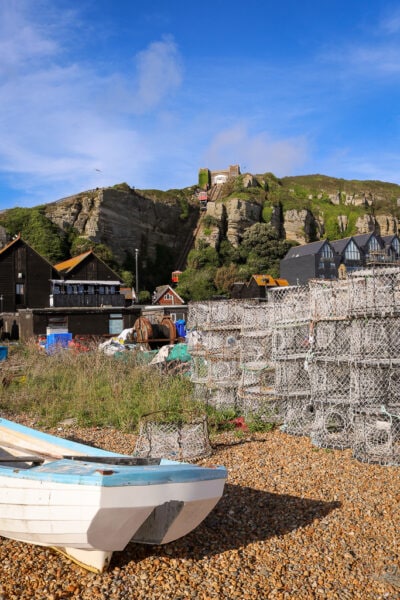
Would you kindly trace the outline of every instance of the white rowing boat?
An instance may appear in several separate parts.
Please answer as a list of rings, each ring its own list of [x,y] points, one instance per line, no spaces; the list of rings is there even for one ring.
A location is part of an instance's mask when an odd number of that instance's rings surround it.
[[[164,544],[182,537],[199,525],[214,507],[222,495],[227,474],[225,467],[210,468],[163,459],[145,459],[122,455],[70,441],[35,430],[4,419],[0,419],[0,535],[12,539],[55,548],[90,569],[100,572],[107,568],[113,551],[122,551],[130,541],[149,544]]]

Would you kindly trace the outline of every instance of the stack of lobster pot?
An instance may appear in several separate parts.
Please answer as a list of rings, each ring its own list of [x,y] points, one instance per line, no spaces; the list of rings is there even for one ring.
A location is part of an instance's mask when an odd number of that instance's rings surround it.
[[[309,365],[312,405],[314,412],[314,419],[310,432],[310,436],[313,444],[320,447],[341,449],[351,447],[353,440],[353,422],[354,400],[350,394],[350,349],[351,323],[348,316],[349,306],[349,286],[347,280],[314,280],[309,282],[310,288],[311,314],[310,339],[310,360]]]
[[[282,421],[281,401],[275,396],[275,369],[272,359],[272,331],[271,322],[272,304],[263,300],[256,301],[246,301],[243,307],[243,312],[240,343],[240,363],[241,375],[238,390],[238,397],[240,404],[240,409],[244,416],[256,416],[265,422],[278,423]]]
[[[203,302],[190,302],[188,309],[188,325],[190,342],[189,349],[193,359],[192,372],[191,378],[195,386],[195,397],[205,401],[216,408],[221,409],[229,408],[237,410],[237,392],[240,375],[239,362],[239,345],[242,316],[242,302],[235,300],[218,300]]]
[[[310,344],[309,336],[310,324],[310,311],[309,290],[308,286],[291,286],[270,290],[269,296],[272,307],[271,319],[272,325],[272,356],[275,366],[275,395],[280,400],[283,417],[283,430],[294,435],[301,435],[308,434],[313,421],[314,415],[311,399],[310,381],[308,363]]]
[[[363,462],[376,463],[383,465],[400,465],[400,268],[382,268],[356,272],[348,278],[350,303],[349,316],[351,320],[350,353],[351,357],[350,396],[354,407],[353,422],[354,429],[353,452],[355,457]]]

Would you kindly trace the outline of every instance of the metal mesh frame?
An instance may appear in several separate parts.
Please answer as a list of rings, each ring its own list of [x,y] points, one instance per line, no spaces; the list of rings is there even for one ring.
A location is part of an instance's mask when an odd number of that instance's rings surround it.
[[[312,400],[309,394],[300,394],[282,399],[283,405],[283,424],[281,428],[283,432],[293,435],[297,435],[301,436],[305,435],[309,435],[315,418],[315,408]]]
[[[202,339],[193,370],[196,397],[218,408],[233,408],[248,416],[265,414],[265,418],[283,422],[282,430],[295,435],[308,435],[316,446],[331,448],[353,448],[354,456],[362,461],[387,465],[400,465],[400,268],[361,269],[350,274],[346,280],[311,280],[308,286],[293,286],[269,290],[268,301],[214,301],[193,304],[191,320],[198,328]],[[382,404],[389,415],[381,411]]]
[[[342,318],[348,316],[349,292],[349,286],[347,280],[312,280],[309,282],[310,290],[310,316],[313,321],[326,320],[332,320],[338,318]]]
[[[144,457],[159,457],[177,460],[189,460],[209,456],[212,452],[208,431],[207,419],[205,415],[199,416],[187,416],[181,420],[169,420],[166,412],[148,414],[142,418],[139,425],[139,432],[135,448],[134,455]]]
[[[350,448],[353,443],[354,432],[353,419],[353,409],[351,406],[338,403],[321,403],[315,402],[315,418],[310,431],[310,437],[313,444],[319,447],[328,448],[341,449]]]
[[[361,315],[380,316],[393,315],[400,314],[400,272],[398,268],[382,268],[354,272],[348,279],[349,289],[349,316],[356,316]]]
[[[400,316],[393,316],[389,315],[385,317],[373,317],[355,318],[351,320],[350,349],[350,356],[358,358],[392,358],[400,355]]]
[[[311,394],[314,399],[326,403],[332,403],[336,404],[337,402],[348,403],[351,401],[350,396],[350,365],[348,361],[323,358],[319,358],[309,362],[309,370]]]
[[[272,337],[272,358],[276,360],[283,359],[290,357],[292,358],[306,355],[310,350],[310,321],[303,321],[305,322],[296,323],[284,326],[275,327]]]
[[[310,394],[311,392],[309,372],[304,358],[295,358],[286,360],[276,361],[275,372],[275,393],[280,396],[287,396],[303,394]]]
[[[351,322],[348,320],[323,320],[310,323],[310,349],[314,357],[330,357],[335,356],[340,359],[344,360],[348,360],[351,355]]]
[[[354,457],[363,462],[379,464],[383,466],[387,466],[391,465],[398,466],[400,463],[400,411],[398,406],[396,412],[383,406],[379,409],[378,407],[369,409],[361,408],[355,412],[354,419],[354,434],[353,453]]]
[[[262,301],[263,302],[255,302],[251,303],[247,301],[242,306],[242,310],[241,329],[242,333],[249,332],[259,332],[263,335],[267,335],[270,328],[270,324],[272,317],[273,308],[271,303]]]
[[[271,322],[275,325],[293,322],[304,321],[310,319],[310,298],[308,286],[288,286],[290,287],[275,288],[269,291],[269,299],[272,306],[271,317]]]

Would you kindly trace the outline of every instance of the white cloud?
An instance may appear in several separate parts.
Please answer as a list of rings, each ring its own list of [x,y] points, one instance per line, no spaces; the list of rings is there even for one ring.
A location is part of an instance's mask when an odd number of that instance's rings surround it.
[[[56,198],[65,193],[67,185],[71,194],[78,188],[84,189],[125,181],[135,186],[152,161],[157,160],[157,154],[150,154],[154,142],[151,138],[154,133],[140,133],[141,123],[134,119],[134,115],[147,113],[154,118],[154,112],[182,82],[179,52],[173,40],[168,38],[153,42],[137,54],[132,73],[114,71],[106,75],[99,73],[97,65],[87,62],[83,64],[71,62],[63,41],[68,18],[60,18],[62,31],[57,39],[57,14],[48,13],[39,25],[29,13],[32,3],[18,2],[0,3],[0,75],[5,75],[0,83],[0,171],[15,189],[29,191],[33,201],[40,196],[40,189],[53,189]],[[46,8],[46,3],[38,3]]]
[[[0,67],[0,74],[14,74],[20,69],[25,70],[37,60],[52,56],[57,53],[59,49],[56,41],[50,37],[43,34],[38,26],[36,26],[28,20],[26,14],[27,4],[22,0],[20,1],[2,2],[0,5],[0,54],[1,58]]]
[[[211,142],[205,154],[205,163],[212,169],[225,168],[231,164],[239,164],[244,171],[255,173],[272,172],[278,176],[288,175],[306,162],[308,150],[305,137],[281,139],[274,139],[266,133],[251,135],[243,124],[239,124],[218,133]]]
[[[179,87],[182,81],[182,72],[181,63],[177,46],[171,38],[166,38],[161,41],[151,43],[147,49],[142,51],[136,56],[137,70],[137,93],[134,103],[137,111],[144,112],[154,108],[159,105],[166,96]]]

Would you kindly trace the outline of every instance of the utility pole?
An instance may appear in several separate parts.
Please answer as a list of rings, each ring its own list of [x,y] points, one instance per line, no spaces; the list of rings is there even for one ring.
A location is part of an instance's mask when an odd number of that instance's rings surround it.
[[[135,251],[135,266],[136,270],[135,279],[136,302],[138,303],[139,291],[139,282],[138,265],[138,261],[139,249],[136,248]]]

